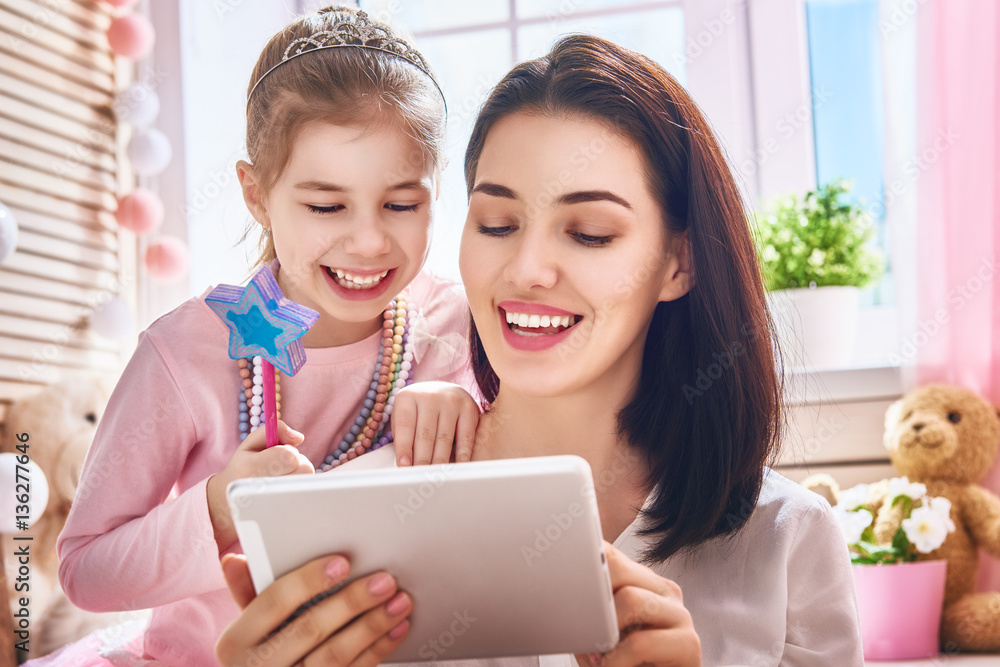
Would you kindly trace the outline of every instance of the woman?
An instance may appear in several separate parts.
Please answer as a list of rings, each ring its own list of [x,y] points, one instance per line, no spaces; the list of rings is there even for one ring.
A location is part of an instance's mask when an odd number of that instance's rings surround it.
[[[595,37],[573,36],[561,40],[547,56],[516,66],[498,85],[480,112],[465,159],[470,208],[461,246],[461,268],[473,316],[472,347],[478,383],[490,405],[478,432],[475,459],[575,453],[592,466],[607,548],[622,640],[605,656],[577,656],[577,662],[609,665],[670,664],[862,665],[860,638],[847,548],[827,505],[765,467],[778,442],[780,388],[773,361],[771,329],[750,233],[736,186],[711,131],[690,97],[668,73],[647,58]],[[244,613],[222,636],[217,651],[224,664],[244,664],[250,657],[265,664],[378,663],[407,635],[407,615],[414,604],[386,572],[367,576],[313,608],[310,620],[267,637],[299,604],[346,576],[348,562],[337,556],[308,564],[254,598],[244,563],[232,557],[222,564],[231,588]]]

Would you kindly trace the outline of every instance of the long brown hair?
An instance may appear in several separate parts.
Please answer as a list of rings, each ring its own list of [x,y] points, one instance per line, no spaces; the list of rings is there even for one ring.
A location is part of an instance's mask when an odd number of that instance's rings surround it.
[[[329,7],[298,18],[272,37],[263,50],[253,70],[248,87],[246,150],[261,188],[265,192],[274,185],[288,161],[296,133],[309,122],[322,121],[373,128],[388,125],[399,128],[418,143],[424,153],[419,159],[429,158],[437,168],[443,166],[445,122],[446,118],[444,101],[430,74],[395,54],[368,48],[317,49],[278,66],[290,42],[324,31],[334,31],[338,23],[358,14],[358,10],[347,7]],[[266,263],[275,258],[272,238],[262,236],[259,263]],[[402,36],[385,24],[378,24],[385,34],[404,43]]]
[[[772,330],[754,246],[740,193],[712,131],[691,97],[671,75],[650,59],[596,36],[574,35],[561,39],[546,56],[517,65],[495,88],[479,113],[465,158],[466,183],[471,194],[481,153],[491,128],[499,119],[515,113],[574,114],[602,122],[629,137],[644,153],[649,189],[659,204],[664,224],[671,234],[687,234],[696,279],[688,295],[657,306],[646,338],[639,390],[618,413],[619,434],[645,454],[650,470],[649,487],[657,489],[647,513],[648,533],[658,538],[645,557],[655,561],[716,536],[734,533],[746,523],[763,485],[764,467],[774,456],[780,430],[780,383],[772,341]],[[487,400],[495,399],[500,382],[488,361],[473,322],[471,344],[477,381]]]

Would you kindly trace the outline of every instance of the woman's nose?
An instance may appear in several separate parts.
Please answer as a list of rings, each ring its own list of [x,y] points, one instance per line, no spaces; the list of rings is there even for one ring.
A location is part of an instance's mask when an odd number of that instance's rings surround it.
[[[520,289],[527,290],[534,288],[551,288],[556,283],[558,272],[556,267],[557,251],[542,235],[537,234],[525,233],[518,238],[512,253],[504,270],[504,279]]]
[[[391,246],[389,237],[386,233],[382,223],[377,217],[364,216],[358,218],[352,222],[350,230],[344,244],[345,251],[351,254],[367,258],[377,257],[390,252]]]

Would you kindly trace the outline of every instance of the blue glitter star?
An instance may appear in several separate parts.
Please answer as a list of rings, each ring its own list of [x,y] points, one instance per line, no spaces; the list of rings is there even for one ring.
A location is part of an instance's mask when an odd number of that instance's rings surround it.
[[[230,330],[229,356],[234,359],[260,355],[288,375],[294,375],[305,362],[305,353],[300,339],[317,320],[319,313],[284,297],[269,267],[259,269],[245,288],[231,285],[219,285],[205,297],[206,303],[220,318]]]

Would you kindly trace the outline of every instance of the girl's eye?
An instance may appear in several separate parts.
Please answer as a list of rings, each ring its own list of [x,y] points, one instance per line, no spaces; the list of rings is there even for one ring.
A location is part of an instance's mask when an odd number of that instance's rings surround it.
[[[570,234],[575,240],[583,245],[590,247],[600,247],[608,244],[613,240],[613,236],[595,236],[584,234],[580,232],[570,232]]]
[[[417,212],[420,203],[406,205],[402,204],[389,203],[384,206],[388,209],[395,212]]]
[[[480,223],[477,226],[479,233],[489,236],[496,237],[502,237],[508,235],[517,228],[513,225],[499,226],[487,226]]]
[[[329,214],[337,212],[340,210],[344,209],[344,205],[337,204],[329,206],[322,206],[308,205],[307,203],[307,207],[310,212],[318,214]]]

